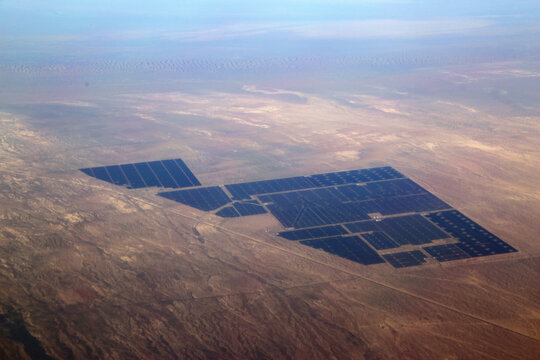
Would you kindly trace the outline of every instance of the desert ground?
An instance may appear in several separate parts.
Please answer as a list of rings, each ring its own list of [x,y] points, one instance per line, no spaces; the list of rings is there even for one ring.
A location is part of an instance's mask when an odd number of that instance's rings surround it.
[[[241,359],[537,359],[540,351],[540,107],[538,102],[540,69],[537,60],[526,62],[512,61],[447,66],[355,79],[340,78],[343,88],[326,87],[332,81],[300,74],[262,81],[241,78],[234,86],[210,86],[200,89],[170,69],[150,68],[154,86],[131,79],[128,87],[121,80],[81,79],[69,72],[64,86],[44,92],[51,80],[46,78],[22,101],[14,95],[1,107],[0,122],[0,358],[109,359],[196,358]],[[157,189],[130,190],[86,176],[78,168],[180,157],[185,161],[204,186],[391,165],[519,250],[515,253],[396,269],[387,264],[365,266],[274,236],[282,227],[270,214],[237,219],[223,219],[156,196]],[[35,79],[57,69],[21,70],[17,77]],[[162,85],[167,77],[173,85]]]

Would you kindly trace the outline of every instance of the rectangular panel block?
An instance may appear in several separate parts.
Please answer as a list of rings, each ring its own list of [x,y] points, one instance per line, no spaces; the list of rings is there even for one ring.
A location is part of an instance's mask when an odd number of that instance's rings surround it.
[[[267,180],[226,185],[227,190],[233,195],[233,200],[239,200],[248,199],[251,195],[255,195],[294,190],[310,188],[314,187],[314,184],[304,177],[293,177],[291,178],[285,178],[281,179]]]
[[[382,232],[374,232],[370,233],[364,233],[360,236],[370,244],[377,250],[381,250],[395,248],[401,246],[398,244]]]
[[[223,208],[215,213],[218,216],[225,218],[240,217],[240,215],[233,206],[227,206]]]
[[[382,258],[372,249],[357,236],[342,237],[336,237],[299,241],[304,245],[323,250],[324,251],[366,265],[376,264],[384,262]]]
[[[147,187],[154,186],[158,187],[162,185],[161,184],[156,177],[150,168],[147,163],[135,163],[134,165],[138,172],[144,181]]]
[[[397,268],[407,267],[420,265],[425,262],[426,255],[422,253],[422,252],[418,250],[413,250],[415,251],[402,252],[383,255],[383,258],[394,267]]]
[[[180,187],[188,187],[192,186],[192,184],[187,177],[174,160],[163,160],[162,163],[172,177],[179,186]]]
[[[449,238],[449,235],[442,231],[429,221],[420,215],[406,215],[408,216],[403,216],[388,218],[381,221],[377,222],[377,226],[399,244],[402,245],[411,244],[416,245],[429,243],[433,240],[440,239]]]
[[[437,260],[437,261],[442,262],[468,258],[471,256],[464,251],[456,244],[444,244],[442,245],[438,245],[434,246],[424,247],[423,248],[426,252]]]
[[[118,185],[126,185],[131,188],[157,187],[178,188],[184,187],[199,186],[200,184],[193,174],[181,159],[176,159],[172,160],[164,160],[165,166],[161,161],[143,162],[127,164],[115,165],[105,167],[85,168],[79,170],[90,176]]]
[[[306,229],[300,230],[287,231],[278,233],[278,236],[282,237],[289,240],[301,240],[328,237],[347,234],[347,231],[343,227],[339,225],[329,226],[313,228]]]
[[[201,185],[199,181],[187,166],[182,159],[175,159],[175,161],[187,177],[189,180],[192,186],[199,186]]]
[[[455,210],[451,210],[426,215],[430,220],[459,240],[458,247],[472,257],[476,257],[515,252],[517,250],[479,225],[475,222],[459,212]]]
[[[384,181],[374,182],[369,183],[365,185],[365,189],[375,198],[383,198],[427,193],[424,189],[409,179],[400,179]]]
[[[451,208],[446,203],[429,193],[424,194],[414,195],[399,197],[384,198],[358,203],[368,213],[377,212],[383,215],[390,215],[406,213],[419,212],[434,211]]]
[[[235,202],[233,206],[241,216],[245,216],[261,214],[267,213],[265,209],[261,206],[257,204],[245,203]]]
[[[142,188],[146,187],[145,183],[144,182],[141,178],[133,164],[123,164],[125,165],[120,165],[120,167],[126,176],[131,188]]]
[[[174,180],[166,169],[161,162],[162,161],[153,161],[148,163],[153,172],[157,177],[162,186],[168,188],[178,188],[179,186]]]
[[[377,231],[379,229],[378,228],[375,221],[361,221],[363,222],[359,222],[344,224],[344,225],[350,232],[355,233],[360,233],[373,231]]]
[[[94,177],[96,176],[94,174],[92,168],[81,168],[83,169],[78,169],[82,172],[89,176]]]
[[[112,180],[115,185],[128,185],[129,183],[120,167],[118,165],[114,165],[112,166],[107,166],[106,168]]]
[[[95,177],[101,180],[111,183],[113,182],[106,170],[105,167],[97,167],[92,169]]]
[[[230,198],[226,194],[220,187],[216,186],[214,187],[198,188],[157,193],[158,195],[204,211],[209,211],[217,209],[231,202]]]

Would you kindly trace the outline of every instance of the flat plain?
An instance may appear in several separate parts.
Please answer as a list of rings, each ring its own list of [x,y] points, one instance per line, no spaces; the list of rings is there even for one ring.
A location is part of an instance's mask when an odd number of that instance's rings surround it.
[[[59,76],[38,70],[15,75],[13,69],[4,69],[6,76],[38,83],[35,93],[18,99],[15,91],[5,100],[0,117],[0,354],[2,358],[117,359],[143,358],[370,359],[535,359],[540,352],[540,205],[540,147],[540,109],[538,103],[540,69],[536,58],[526,62],[483,63],[419,69],[409,72],[356,79],[314,79],[302,72],[258,82],[250,78],[233,86],[224,81],[198,88],[171,69],[151,69],[152,83],[125,75],[129,83],[97,76],[88,80],[69,73]],[[216,185],[379,166],[392,166],[517,249],[515,253],[396,269],[387,264],[365,266],[274,236],[283,228],[270,214],[225,219],[155,196],[159,189],[126,189],[87,176],[76,169],[80,168],[181,157],[204,185]],[[62,79],[63,86],[34,80],[44,76]],[[337,81],[343,88],[328,88]]]

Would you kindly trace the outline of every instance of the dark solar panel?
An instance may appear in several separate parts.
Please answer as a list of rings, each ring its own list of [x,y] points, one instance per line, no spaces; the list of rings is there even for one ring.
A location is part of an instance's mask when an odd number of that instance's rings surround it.
[[[97,167],[92,169],[95,177],[101,180],[106,181],[111,183],[114,182],[110,178],[105,168],[106,167]]]
[[[417,189],[409,179],[401,179],[383,182],[390,184],[377,189],[387,189],[380,194],[366,191],[365,186],[347,185],[343,187],[302,190],[258,196],[265,203],[273,203],[268,208],[285,227],[305,228],[368,219],[367,213],[379,213],[386,215],[444,209],[448,208],[448,205],[419,187]],[[386,197],[373,200],[361,201],[355,201],[359,198],[388,196],[390,194],[400,194],[395,197]],[[419,191],[424,192],[420,194],[404,196],[402,195]],[[359,196],[351,195],[354,193]]]
[[[324,251],[362,264],[367,265],[375,264],[384,262],[380,256],[357,236],[343,237],[340,236],[336,237],[326,238],[311,240],[304,240],[299,242],[303,244],[315,248],[320,249]]]
[[[252,195],[264,194],[287,191],[310,188],[315,187],[306,177],[292,177],[290,178],[286,178],[251,182],[227,185],[225,186],[232,196],[234,200],[240,200],[247,199]]]
[[[256,195],[280,192],[304,189],[367,182],[403,178],[404,176],[395,170],[389,167],[380,168],[365,169],[313,175],[305,177],[298,177],[259,181],[235,184],[226,185],[227,190],[232,194],[234,200],[240,200],[247,199],[252,195]]]
[[[254,215],[267,213],[265,209],[261,206],[256,204],[246,203],[236,202],[234,203],[234,207],[238,212],[241,216],[243,216]]]
[[[135,189],[138,188],[142,188],[146,187],[146,186],[144,182],[141,178],[139,174],[133,164],[122,164],[124,165],[120,165],[120,166],[128,181],[130,185],[130,187]]]
[[[347,232],[342,226],[338,225],[330,226],[312,228],[300,230],[287,231],[278,233],[278,235],[286,239],[291,240],[301,240],[318,238],[334,236],[347,234]]]
[[[417,249],[413,251],[401,252],[383,255],[383,258],[389,263],[396,268],[415,266],[425,263],[425,259],[427,256]]]
[[[345,179],[341,177],[335,173],[330,173],[324,174],[313,175],[309,177],[311,181],[319,187],[332,186],[350,183],[350,181],[356,182],[354,178]]]
[[[354,184],[352,185],[344,185],[336,187],[336,191],[341,194],[342,197],[346,199],[346,201],[361,201],[371,199],[375,196],[367,190],[366,186],[361,186]]]
[[[226,218],[239,217],[240,215],[235,209],[235,208],[231,206],[227,206],[223,208],[215,213],[218,216]]]
[[[442,262],[461,259],[468,258],[471,256],[464,251],[456,244],[444,244],[440,245],[433,246],[423,247],[423,251],[424,250],[438,261]]]
[[[193,185],[189,179],[179,166],[177,165],[176,161],[172,160],[163,160],[162,163],[167,170],[171,176],[179,186],[180,187],[189,187]]]
[[[206,211],[214,210],[222,206],[227,204],[231,201],[224,191],[220,187],[216,186],[214,187],[198,188],[157,193],[158,195],[168,199],[173,200],[198,209]]]
[[[150,168],[147,163],[136,163],[132,165],[134,165],[144,182],[147,187],[155,186],[157,187],[161,186],[161,184],[154,174]]]
[[[389,197],[410,195],[426,193],[428,192],[422,188],[418,185],[409,179],[400,179],[376,182],[372,182],[365,185],[365,189],[375,198],[384,198]]]
[[[344,225],[350,232],[355,233],[359,233],[373,231],[377,231],[378,229],[375,221],[361,221],[363,222],[359,222],[344,224]]]
[[[184,162],[183,160],[179,159],[174,159],[174,160],[181,169],[185,175],[189,180],[192,186],[200,186],[201,184],[191,171]]]
[[[303,211],[299,215],[293,226],[296,228],[301,228],[333,224],[349,222],[369,219],[369,217],[356,203],[342,203],[337,202],[333,203],[329,203],[324,205],[308,206],[304,207]]]
[[[107,166],[106,168],[111,178],[112,182],[116,185],[128,185],[129,183],[123,172],[119,166],[118,165],[114,165],[112,166]]]
[[[439,261],[448,261],[518,251],[442,201],[391,167],[354,170],[226,185],[222,188],[218,186],[163,192],[157,195],[206,211],[214,211],[218,217],[239,217],[266,213],[267,209],[286,229],[296,229],[281,232],[277,235],[365,264],[378,263],[384,261],[370,245],[377,250],[393,249],[405,245],[424,245],[438,239],[455,238],[457,243],[422,247],[430,256]],[[85,174],[114,184],[137,188],[152,186],[171,188],[199,186],[201,184],[181,159],[166,160],[80,169]],[[426,255],[419,250],[384,255],[384,259],[396,268],[424,264]],[[358,236],[345,236],[348,232],[361,234]],[[224,190],[231,194],[232,201]]]
[[[114,165],[105,167],[85,168],[80,170],[87,175],[118,185],[126,185],[130,188],[159,187],[174,188],[197,186],[201,184],[181,159],[173,159],[169,160],[136,163],[130,164]]]
[[[393,179],[405,177],[391,167],[383,167],[381,168],[375,168],[358,170],[354,170],[331,173],[320,174],[312,175],[308,177],[316,186],[320,187],[338,185],[356,183],[360,183]]]
[[[160,161],[153,161],[148,163],[153,172],[157,177],[163,187],[168,188],[178,188],[179,186],[178,185],[171,176],[167,170]]]
[[[516,252],[517,250],[479,225],[456,210],[440,212],[427,215],[428,218],[460,241],[455,245],[472,257],[486,256],[505,253]]]
[[[430,243],[432,240],[448,238],[450,236],[442,231],[429,221],[420,215],[409,215],[405,216],[387,218],[381,221],[377,222],[377,226],[399,244],[402,245],[410,244],[417,245]]]
[[[278,221],[286,228],[291,228],[295,225],[296,220],[302,211],[302,207],[294,206],[280,206],[275,204],[271,204],[266,206],[267,208]]]
[[[82,172],[88,175],[88,176],[95,177],[95,176],[92,169],[90,168],[84,168],[82,169],[78,169]]]
[[[398,197],[384,198],[361,202],[358,204],[368,213],[380,213],[383,215],[390,215],[406,213],[434,211],[451,208],[448,205],[430,193]]]
[[[461,241],[455,244],[472,257],[479,257],[500,254],[514,252],[518,251],[504,242],[490,242],[470,241],[472,242],[465,241]]]
[[[382,232],[373,232],[371,233],[365,233],[361,234],[362,239],[363,238],[377,250],[381,250],[395,248],[401,246],[398,244]]]

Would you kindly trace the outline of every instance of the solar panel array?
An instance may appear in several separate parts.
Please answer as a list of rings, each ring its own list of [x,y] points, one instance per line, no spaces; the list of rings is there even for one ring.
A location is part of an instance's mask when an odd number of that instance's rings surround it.
[[[117,185],[126,186],[133,189],[149,187],[182,188],[202,185],[201,184],[181,159],[165,160],[116,165],[79,169],[84,173],[95,178]]]
[[[240,217],[240,215],[236,209],[232,206],[228,206],[224,207],[215,213],[217,215],[221,217],[226,218]]]
[[[234,207],[240,215],[241,216],[246,216],[253,215],[262,214],[266,213],[266,210],[261,206],[257,204],[245,202],[235,202],[233,205]]]
[[[309,180],[304,177],[293,177],[291,178],[287,178],[271,180],[244,183],[228,185],[225,186],[232,196],[233,200],[238,200],[249,199],[251,195],[279,192],[298,189],[310,188],[315,186]]]
[[[471,256],[463,251],[460,247],[455,244],[444,244],[442,245],[438,245],[426,247],[423,248],[426,252],[440,262],[463,259]]]
[[[158,195],[168,199],[176,201],[203,211],[209,211],[217,209],[231,202],[231,200],[221,187],[218,186],[198,188],[157,193]]]
[[[448,238],[448,234],[447,234],[421,215],[416,214],[414,215],[400,216],[383,219],[377,224],[379,228],[393,239],[400,245],[405,245],[409,244],[416,245],[430,243],[432,240]]]
[[[357,236],[340,236],[336,237],[300,241],[300,243],[317,249],[321,249],[329,253],[366,265],[382,263],[385,261],[376,252]]]
[[[371,246],[377,250],[383,250],[387,249],[398,248],[400,245],[387,235],[383,232],[375,231],[377,232],[365,233],[361,235]]]
[[[518,251],[426,190],[391,167],[374,168],[224,185],[203,187],[181,159],[167,160],[81,169],[85,173],[101,180],[135,189],[150,186],[169,188],[190,188],[157,193],[158,195],[203,211],[210,211],[223,218],[235,218],[270,213],[281,223],[285,230],[278,233],[280,237],[366,265],[388,263],[396,268],[415,266],[426,263],[426,258],[442,262]]]
[[[396,268],[408,267],[413,266],[420,265],[425,263],[426,254],[419,250],[410,251],[400,252],[389,254],[383,255],[384,259]]]
[[[278,233],[278,235],[289,240],[298,240],[320,238],[347,234],[347,231],[340,225],[333,226],[329,226],[299,230],[287,231]]]
[[[512,252],[516,252],[517,250],[479,225],[456,210],[440,212],[427,215],[428,218],[459,241],[455,245],[471,257],[478,257]]]

